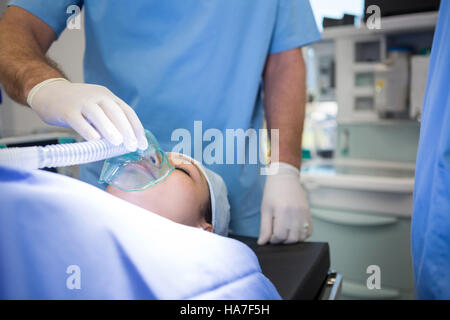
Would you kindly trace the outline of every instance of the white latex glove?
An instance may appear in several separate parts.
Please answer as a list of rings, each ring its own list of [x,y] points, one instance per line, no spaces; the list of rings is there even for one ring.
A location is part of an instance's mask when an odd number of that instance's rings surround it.
[[[53,78],[40,83],[33,88],[28,95],[27,101],[30,107],[39,115],[42,120],[51,125],[71,127],[87,140],[94,140],[103,137],[113,144],[118,145],[123,142],[126,148],[134,152],[137,148],[146,149],[148,145],[143,126],[132,108],[105,87],[99,85],[72,83],[62,78]]]
[[[261,209],[261,224],[258,244],[262,245],[268,242],[273,243],[282,243],[286,244],[306,240],[312,233],[312,222],[308,202],[304,191],[300,183],[299,170],[293,166],[282,162],[271,164],[269,170],[274,170],[275,174],[267,176],[263,197]],[[275,171],[278,164],[278,172]]]

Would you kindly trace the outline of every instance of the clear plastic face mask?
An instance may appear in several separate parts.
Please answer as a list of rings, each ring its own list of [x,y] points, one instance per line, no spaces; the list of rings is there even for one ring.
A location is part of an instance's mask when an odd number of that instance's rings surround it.
[[[146,135],[149,146],[144,152],[140,150],[113,158],[107,159],[104,164],[100,177],[99,182],[108,184],[125,191],[142,191],[164,180],[174,169],[170,163],[167,154],[161,148],[158,142],[151,132],[146,129]]]

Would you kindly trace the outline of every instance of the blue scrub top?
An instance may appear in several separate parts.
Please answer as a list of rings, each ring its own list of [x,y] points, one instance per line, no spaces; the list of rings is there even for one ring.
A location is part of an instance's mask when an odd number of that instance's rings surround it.
[[[442,1],[431,53],[426,93],[423,107],[420,138],[417,159],[414,198],[414,209],[412,221],[412,249],[416,297],[422,299],[450,299],[450,32],[450,1]]]
[[[84,6],[86,43],[84,62],[85,82],[99,84],[105,86],[133,107],[146,128],[152,131],[167,152],[180,142],[171,140],[172,131],[179,128],[188,129],[194,142],[194,121],[201,121],[203,133],[210,128],[218,129],[225,135],[225,129],[258,129],[262,127],[263,115],[261,88],[261,78],[267,55],[302,46],[321,39],[309,3],[305,0],[138,0],[129,1],[107,0],[86,1],[76,0],[12,0],[10,4],[22,7],[40,18],[53,28],[58,35],[62,32],[70,15],[66,11],[69,5]],[[259,213],[265,177],[260,174],[259,165],[235,165],[213,164],[207,166],[221,175],[228,186],[231,208],[231,231],[236,234],[257,236],[259,232]],[[94,163],[83,167],[80,171],[80,179],[101,187],[97,182],[102,164]],[[190,150],[181,150],[200,160],[196,154]],[[203,142],[201,147],[205,148],[210,142]],[[223,163],[226,155],[224,150]]]

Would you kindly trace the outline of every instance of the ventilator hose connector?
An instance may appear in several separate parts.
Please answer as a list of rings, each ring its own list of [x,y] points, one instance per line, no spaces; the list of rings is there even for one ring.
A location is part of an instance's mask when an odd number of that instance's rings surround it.
[[[98,161],[124,154],[129,152],[124,145],[115,146],[103,139],[84,142],[65,144],[49,145],[44,147],[40,146],[30,147],[0,149],[0,165],[10,166],[28,169],[50,168],[55,167],[61,167],[81,164]]]

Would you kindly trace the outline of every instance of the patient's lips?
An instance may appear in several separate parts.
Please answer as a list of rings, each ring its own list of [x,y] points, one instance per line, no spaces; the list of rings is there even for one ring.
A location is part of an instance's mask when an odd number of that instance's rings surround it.
[[[152,178],[156,178],[155,173],[155,169],[145,161],[139,161],[137,162],[131,163],[127,165],[127,171],[136,171],[143,174],[148,176],[149,174]]]
[[[132,168],[140,171],[147,171],[147,170],[146,166],[139,162],[134,162],[127,165],[127,167],[128,169]]]

